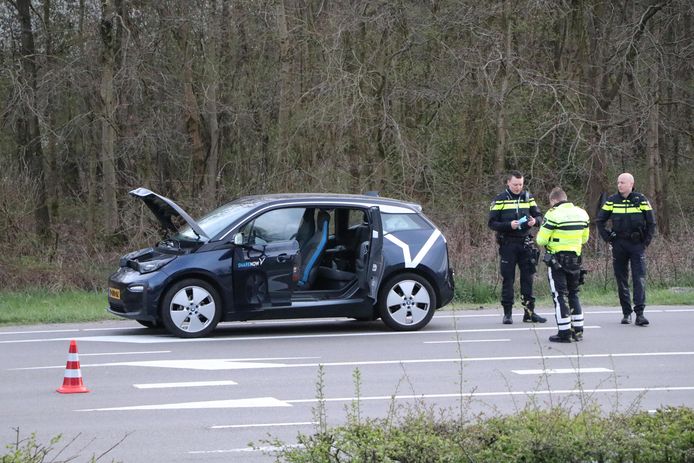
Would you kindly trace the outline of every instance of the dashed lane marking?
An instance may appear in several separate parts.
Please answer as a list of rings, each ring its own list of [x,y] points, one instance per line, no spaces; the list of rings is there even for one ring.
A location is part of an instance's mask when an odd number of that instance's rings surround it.
[[[572,374],[595,373],[609,373],[614,371],[606,368],[567,368],[565,369],[539,369],[517,370],[511,370],[513,373],[521,375],[534,375],[557,374]]]
[[[287,403],[272,397],[261,397],[257,398],[235,399],[224,400],[206,401],[149,405],[118,407],[85,409],[76,411],[86,412],[93,411],[124,411],[147,410],[171,410],[194,409],[222,409],[245,408],[289,407],[292,406]]]
[[[510,342],[512,339],[479,339],[477,340],[457,340],[435,341],[424,341],[423,344],[434,344],[455,343],[473,343],[496,342]]]
[[[86,353],[78,354],[82,357],[93,356],[107,356],[130,355],[151,354],[172,353],[168,350],[163,350],[161,351],[149,351],[127,352],[118,352],[96,353]]]
[[[221,380],[217,381],[204,381],[182,382],[158,383],[153,383],[133,384],[133,387],[140,389],[151,389],[174,388],[182,388],[199,387],[216,386],[237,385],[237,382],[230,380]]]
[[[259,427],[263,428],[268,427],[275,427],[298,426],[306,426],[315,425],[319,422],[312,421],[310,422],[298,422],[276,423],[250,424],[223,425],[214,425],[209,427],[209,429],[229,429],[250,428],[254,428]]]
[[[189,451],[188,454],[211,454],[234,453],[268,452],[266,453],[278,452],[285,449],[294,448],[303,448],[304,446],[300,444],[290,444],[292,445],[277,446],[273,446],[247,447],[230,449],[208,450],[193,451]]]

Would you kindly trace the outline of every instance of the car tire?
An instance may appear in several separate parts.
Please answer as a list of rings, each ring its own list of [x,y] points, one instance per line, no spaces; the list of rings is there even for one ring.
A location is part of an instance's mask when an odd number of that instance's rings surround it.
[[[153,321],[147,320],[136,320],[138,323],[145,327],[152,329],[157,329],[162,328],[162,324],[160,320]]]
[[[213,286],[203,280],[193,279],[187,279],[176,283],[167,290],[162,301],[161,312],[162,320],[166,329],[175,336],[183,338],[190,338],[203,337],[212,331],[218,323],[222,315],[221,299]]]
[[[379,290],[378,307],[381,319],[391,329],[397,331],[415,331],[427,325],[433,316],[436,306],[436,295],[431,285],[425,278],[413,273],[404,273],[395,276],[388,280]]]

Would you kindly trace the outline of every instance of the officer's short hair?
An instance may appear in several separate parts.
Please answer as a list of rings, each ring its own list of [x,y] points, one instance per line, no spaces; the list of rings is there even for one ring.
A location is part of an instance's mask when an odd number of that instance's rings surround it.
[[[567,200],[567,196],[565,192],[562,188],[558,187],[554,187],[549,194],[549,198],[550,202],[556,202],[565,201]]]
[[[518,178],[520,179],[524,177],[522,173],[520,171],[516,170],[511,170],[506,174],[505,178],[505,182],[509,181],[513,178]]]

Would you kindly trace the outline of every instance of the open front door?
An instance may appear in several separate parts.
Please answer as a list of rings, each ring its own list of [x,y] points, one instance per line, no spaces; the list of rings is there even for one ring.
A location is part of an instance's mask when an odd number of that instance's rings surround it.
[[[369,252],[366,269],[366,277],[364,281],[369,297],[376,303],[378,296],[378,291],[384,270],[383,265],[383,237],[380,210],[378,207],[371,207],[368,211],[368,219],[370,227],[370,237]]]
[[[234,267],[233,271],[235,286],[235,303],[237,307],[244,309],[260,308],[265,304],[269,303],[273,306],[290,306],[293,287],[292,272],[299,246],[297,240],[289,240],[270,243],[258,246],[236,246],[234,253]]]

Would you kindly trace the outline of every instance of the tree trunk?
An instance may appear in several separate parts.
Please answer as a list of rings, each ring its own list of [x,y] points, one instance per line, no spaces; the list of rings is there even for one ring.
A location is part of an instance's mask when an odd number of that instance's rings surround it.
[[[112,0],[102,0],[102,13],[100,33],[103,45],[102,54],[102,62],[100,92],[102,106],[100,115],[101,121],[101,161],[103,180],[103,200],[104,230],[107,235],[112,236],[117,232],[119,225],[118,215],[116,167],[115,158],[115,118],[116,106],[114,96],[114,75],[115,59],[118,47],[117,38],[118,19]]]
[[[281,170],[289,153],[289,131],[291,84],[291,66],[290,43],[285,6],[285,0],[277,0],[276,11],[276,15],[279,45],[279,85],[278,106],[276,160],[276,165],[274,166],[277,170]]]
[[[501,84],[498,97],[498,110],[496,123],[497,141],[494,163],[494,173],[498,176],[504,172],[507,148],[507,139],[508,131],[506,109],[506,100],[509,84],[509,72],[512,50],[512,41],[511,20],[509,12],[510,4],[510,0],[503,0],[503,9],[501,19],[501,24],[504,50],[500,68]]]
[[[35,183],[34,208],[35,230],[39,238],[43,241],[47,241],[51,225],[47,199],[44,165],[44,156],[41,144],[41,133],[37,111],[36,99],[37,85],[37,74],[36,55],[33,31],[31,23],[31,0],[17,0],[16,6],[21,27],[21,55],[22,73],[26,90],[24,118],[24,129],[19,131],[19,144],[24,154],[24,158],[28,167],[30,179]]]
[[[217,30],[212,33],[207,52],[206,69],[209,85],[205,97],[205,111],[208,122],[209,148],[207,159],[205,165],[205,170],[203,186],[203,202],[206,210],[216,204],[216,193],[217,173],[219,158],[220,135],[218,117],[218,90],[220,78],[220,67],[222,58],[218,50],[224,50],[224,46],[219,48],[218,44],[223,36],[222,29],[229,16],[223,13],[229,12],[226,1],[217,23]],[[217,15],[217,3],[213,0],[211,9]]]
[[[651,85],[654,90],[653,103],[650,108],[648,118],[647,141],[648,175],[649,175],[648,190],[648,197],[653,202],[659,230],[662,234],[667,236],[669,233],[669,225],[666,211],[667,207],[665,186],[662,180],[663,177],[662,172],[663,168],[659,140],[660,132],[659,127],[660,123],[659,108],[659,90],[658,92],[659,83],[656,71],[651,67]]]
[[[198,199],[203,180],[205,169],[206,147],[203,132],[203,125],[199,107],[194,91],[193,66],[194,55],[189,21],[191,16],[187,13],[179,31],[181,39],[180,45],[183,52],[184,119],[192,150],[191,182],[189,189],[191,197]]]

